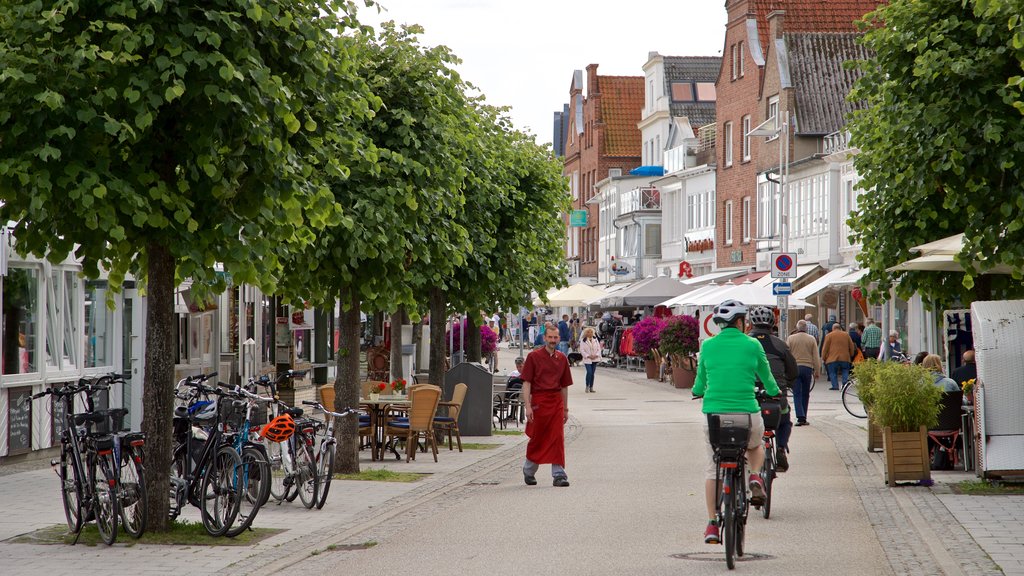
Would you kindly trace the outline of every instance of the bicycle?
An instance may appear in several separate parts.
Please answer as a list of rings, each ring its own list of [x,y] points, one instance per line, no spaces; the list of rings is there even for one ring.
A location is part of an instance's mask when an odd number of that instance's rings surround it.
[[[765,455],[759,474],[761,478],[765,494],[763,504],[759,506],[755,505],[755,509],[760,509],[764,518],[769,519],[771,511],[772,489],[774,479],[777,477],[776,442],[775,430],[778,426],[781,416],[781,405],[777,403],[770,397],[759,391],[756,396],[759,402],[762,417],[764,421],[764,431],[762,435],[762,439]]]
[[[341,413],[330,411],[318,402],[306,400],[302,404],[310,406],[324,414],[326,422],[315,421],[316,432],[324,432],[316,452],[316,472],[319,484],[319,493],[316,504],[316,509],[322,509],[326,502],[334,470],[335,450],[337,441],[334,435],[334,419],[344,417],[354,414],[358,414],[357,410],[347,408]]]
[[[267,387],[274,400],[272,417],[278,417],[286,414],[295,420],[295,433],[282,442],[267,441],[265,444],[271,470],[271,480],[270,493],[279,504],[284,501],[293,502],[297,496],[307,509],[312,508],[318,501],[319,482],[313,448],[315,437],[315,425],[313,420],[303,417],[304,412],[302,408],[292,408],[278,399],[277,386],[285,380],[305,375],[308,371],[287,370],[272,382],[266,374],[257,379],[250,379],[250,384]]]
[[[64,403],[64,427],[61,433],[61,451],[59,459],[51,460],[51,464],[60,479],[62,501],[69,530],[76,535],[72,544],[77,544],[88,515],[95,520],[102,541],[111,546],[117,537],[119,510],[117,467],[114,458],[114,438],[110,434],[93,432],[93,424],[106,421],[109,415],[95,412],[92,396],[96,392],[109,389],[109,385],[81,378],[75,386],[69,383],[59,388],[51,388],[29,397],[34,400],[51,394]],[[74,398],[80,393],[85,393],[86,413],[74,413]]]
[[[847,412],[851,415],[857,418],[867,418],[867,411],[857,392],[856,378],[852,377],[841,387],[841,393],[842,403]]]
[[[170,518],[176,519],[187,502],[200,509],[203,526],[211,536],[218,537],[226,534],[237,516],[240,504],[242,483],[237,481],[239,471],[242,467],[241,459],[233,446],[227,444],[221,429],[220,414],[214,402],[199,398],[225,395],[218,389],[207,386],[202,383],[216,376],[217,372],[185,378],[178,382],[176,396],[186,404],[176,407],[173,422],[174,444],[171,469]],[[191,392],[180,392],[183,386],[193,388]],[[193,449],[193,442],[202,444]]]
[[[743,556],[744,537],[749,508],[746,484],[746,453],[751,427],[751,414],[708,414],[709,439],[714,451],[716,465],[716,484],[722,487],[717,491],[716,502],[718,526],[722,527],[722,539],[725,546],[726,562],[729,569],[735,569],[735,558]]]
[[[232,401],[224,412],[223,417],[226,426],[235,430],[226,434],[226,439],[239,455],[241,459],[241,466],[236,480],[241,484],[241,497],[239,501],[239,511],[234,525],[224,534],[229,538],[236,537],[251,526],[259,510],[268,500],[270,495],[271,473],[268,454],[262,442],[253,441],[253,433],[258,431],[260,427],[252,425],[252,410],[261,404],[274,402],[273,398],[259,396],[241,387],[232,387],[219,382],[219,386],[240,399],[241,403]],[[244,411],[236,410],[244,406]]]

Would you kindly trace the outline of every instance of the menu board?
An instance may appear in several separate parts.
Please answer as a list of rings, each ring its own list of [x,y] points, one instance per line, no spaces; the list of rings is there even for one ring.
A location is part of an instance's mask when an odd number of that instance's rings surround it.
[[[50,395],[52,406],[51,410],[52,420],[52,445],[57,446],[60,440],[60,435],[65,426],[65,408],[64,399]]]
[[[32,392],[32,387],[9,388],[8,443],[8,455],[26,453],[31,450],[31,426],[32,416],[31,412],[32,404],[30,399]]]

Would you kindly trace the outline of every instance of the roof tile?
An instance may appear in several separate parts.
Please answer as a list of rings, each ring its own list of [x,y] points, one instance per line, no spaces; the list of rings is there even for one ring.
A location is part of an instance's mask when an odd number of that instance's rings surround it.
[[[641,131],[636,127],[640,120],[644,103],[644,78],[640,76],[597,76],[600,95],[601,119],[605,124],[603,154],[607,156],[641,156]]]
[[[672,95],[672,83],[686,81],[715,83],[719,74],[721,63],[721,57],[715,56],[694,56],[690,57],[670,56],[664,56],[665,94]],[[711,101],[704,102],[670,102],[670,112],[673,117],[687,117],[693,129],[715,122],[715,102]]]
[[[791,78],[795,91],[797,114],[797,133],[826,135],[839,130],[846,124],[846,115],[857,106],[847,100],[847,96],[855,81],[862,74],[858,71],[845,68],[844,63],[849,60],[869,59],[870,53],[855,41],[861,36],[856,33],[788,33],[784,37],[789,57]]]

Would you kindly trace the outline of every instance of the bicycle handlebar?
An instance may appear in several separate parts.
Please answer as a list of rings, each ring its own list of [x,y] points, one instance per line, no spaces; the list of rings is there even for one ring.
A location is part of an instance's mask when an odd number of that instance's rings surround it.
[[[336,417],[342,417],[354,414],[358,414],[358,410],[347,407],[343,409],[343,412],[339,413],[328,410],[321,404],[319,402],[307,400],[303,400],[301,404],[310,406],[326,414],[329,414]]]

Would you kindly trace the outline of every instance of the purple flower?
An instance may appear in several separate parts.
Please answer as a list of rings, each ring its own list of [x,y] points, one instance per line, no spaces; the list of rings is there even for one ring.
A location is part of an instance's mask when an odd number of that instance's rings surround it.
[[[651,316],[647,316],[639,322],[633,328],[633,349],[636,354],[645,356],[649,355],[651,351],[659,346],[661,333],[665,326],[665,322],[663,319]]]

